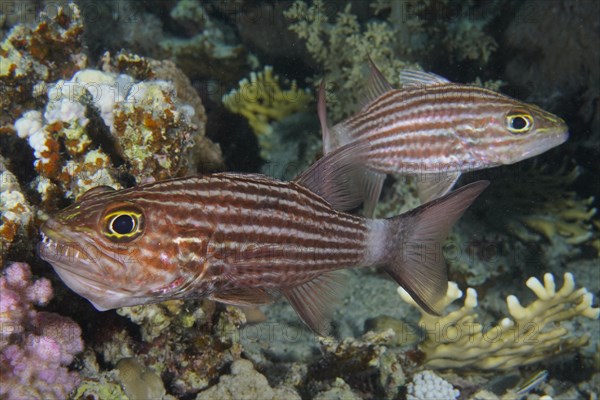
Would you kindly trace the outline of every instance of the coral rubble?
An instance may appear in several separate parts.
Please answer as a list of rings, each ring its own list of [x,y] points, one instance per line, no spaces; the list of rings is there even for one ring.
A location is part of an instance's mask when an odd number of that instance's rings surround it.
[[[576,289],[574,279],[570,273],[565,273],[563,287],[556,291],[554,279],[551,274],[545,274],[543,284],[535,278],[528,279],[526,283],[538,298],[526,307],[521,306],[518,299],[512,295],[507,298],[508,311],[512,318],[504,318],[495,326],[485,326],[476,319],[477,293],[472,287],[468,289],[462,308],[439,317],[427,314],[416,305],[408,293],[399,287],[398,291],[403,300],[417,307],[421,312],[420,326],[424,329],[427,338],[418,346],[425,355],[425,365],[431,368],[472,368],[492,370],[504,370],[541,361],[560,354],[571,351],[586,344],[590,335],[568,336],[569,330],[561,324],[578,316],[596,319],[600,316],[600,309],[592,307],[593,296],[584,288]],[[445,309],[455,300],[463,296],[456,283],[450,282],[446,296],[441,302],[440,306]]]

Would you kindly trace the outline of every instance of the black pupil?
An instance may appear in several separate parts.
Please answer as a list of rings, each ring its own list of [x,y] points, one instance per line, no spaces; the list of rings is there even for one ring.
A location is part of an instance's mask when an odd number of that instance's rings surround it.
[[[512,128],[518,130],[520,130],[526,127],[527,125],[527,121],[522,117],[514,117],[512,120]]]
[[[132,232],[134,228],[134,222],[133,218],[129,215],[121,215],[113,220],[112,227],[113,231],[119,234],[128,234]]]

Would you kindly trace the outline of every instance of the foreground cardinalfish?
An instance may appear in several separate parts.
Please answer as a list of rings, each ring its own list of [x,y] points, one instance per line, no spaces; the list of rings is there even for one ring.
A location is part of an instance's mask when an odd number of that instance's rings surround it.
[[[324,152],[328,153],[350,142],[362,139],[370,141],[371,149],[364,165],[366,169],[356,177],[363,188],[366,215],[371,215],[379,197],[386,174],[397,174],[417,177],[419,196],[423,202],[436,198],[448,192],[463,172],[510,164],[538,155],[564,142],[568,137],[568,128],[562,119],[534,105],[524,103],[493,91],[476,86],[453,83],[440,76],[419,71],[405,70],[400,73],[401,89],[393,89],[370,59],[371,74],[364,105],[359,112],[330,128],[327,124],[324,83],[321,84],[318,109],[322,128]]]
[[[483,181],[475,182],[402,215],[387,219],[368,219],[343,212],[359,205],[362,198],[361,192],[348,183],[354,168],[364,162],[370,151],[368,141],[359,141],[343,147],[320,160],[293,182],[284,182],[254,174],[219,173],[205,176],[177,178],[117,191],[107,187],[97,187],[85,193],[77,202],[53,216],[43,224],[39,255],[52,265],[59,276],[72,290],[86,298],[99,310],[151,303],[172,299],[206,298],[235,305],[256,305],[270,302],[280,295],[285,297],[308,326],[318,333],[327,333],[333,304],[340,288],[339,273],[346,268],[380,265],[429,312],[436,313],[436,303],[446,292],[448,274],[440,248],[453,224],[489,183]]]

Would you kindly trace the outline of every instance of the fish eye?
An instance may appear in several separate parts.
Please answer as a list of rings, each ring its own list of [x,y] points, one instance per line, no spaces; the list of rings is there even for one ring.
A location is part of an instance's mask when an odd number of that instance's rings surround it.
[[[139,210],[133,209],[122,209],[120,210],[115,210],[107,214],[104,218],[104,235],[112,241],[119,242],[128,242],[139,236],[143,230],[143,215]]]
[[[521,134],[529,132],[533,126],[533,119],[531,115],[523,112],[516,112],[510,113],[506,116],[506,127],[511,133],[516,134]]]

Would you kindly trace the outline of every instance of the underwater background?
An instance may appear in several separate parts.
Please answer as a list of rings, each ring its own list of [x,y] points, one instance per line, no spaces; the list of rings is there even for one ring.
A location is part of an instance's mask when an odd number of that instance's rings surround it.
[[[600,5],[596,0],[493,0],[261,1],[26,1],[0,1],[0,192],[2,276],[0,280],[0,399],[241,399],[540,399],[597,399],[600,391],[600,327],[597,298],[600,293],[600,220],[597,213],[600,184]],[[176,176],[223,171],[255,172],[290,181],[322,155],[316,95],[320,81],[326,79],[328,118],[335,123],[355,112],[362,105],[369,71],[368,56],[395,87],[403,68],[422,68],[457,82],[480,85],[537,105],[565,119],[571,133],[567,142],[537,157],[511,165],[464,174],[457,186],[484,178],[492,183],[454,228],[444,248],[451,281],[442,317],[426,315],[382,272],[372,268],[348,271],[344,298],[333,316],[333,337],[321,338],[308,330],[286,302],[244,309],[203,300],[169,302],[98,312],[88,301],[69,290],[36,252],[39,224],[90,188],[103,184],[121,188]],[[376,211],[378,217],[397,215],[419,204],[415,181],[389,176]]]

